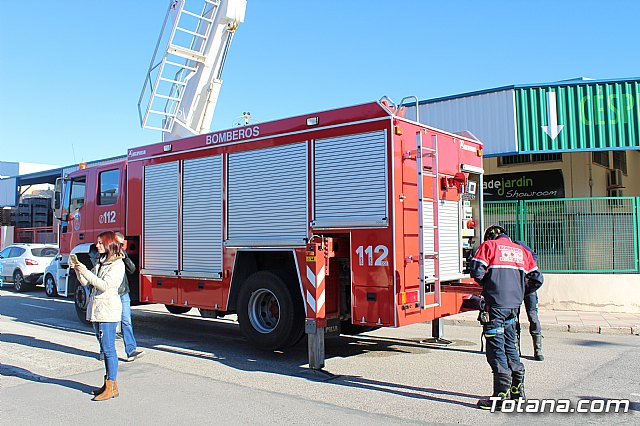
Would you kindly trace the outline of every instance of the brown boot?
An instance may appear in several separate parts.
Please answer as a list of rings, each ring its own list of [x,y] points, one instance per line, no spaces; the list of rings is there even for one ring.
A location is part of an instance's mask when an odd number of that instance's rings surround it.
[[[106,385],[106,381],[107,377],[105,374],[103,384],[101,388],[95,389],[90,392],[94,395],[98,395],[104,392]]]
[[[105,391],[99,395],[98,395],[91,399],[94,401],[102,401],[117,397],[119,396],[118,386],[116,381],[108,380],[107,378],[105,385]]]

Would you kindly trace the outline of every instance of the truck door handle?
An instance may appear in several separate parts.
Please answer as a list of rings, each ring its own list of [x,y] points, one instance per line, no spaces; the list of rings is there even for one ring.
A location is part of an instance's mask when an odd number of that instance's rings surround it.
[[[162,286],[162,280],[157,280],[157,282],[156,282],[158,286]]]
[[[79,236],[79,240],[84,240],[84,233],[80,233]]]
[[[204,289],[204,283],[202,282],[198,282],[198,288],[200,289]]]

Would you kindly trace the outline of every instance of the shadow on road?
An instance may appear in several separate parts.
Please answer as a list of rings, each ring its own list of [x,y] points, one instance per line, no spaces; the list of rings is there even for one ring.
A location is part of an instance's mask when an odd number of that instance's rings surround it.
[[[36,374],[28,370],[18,367],[6,364],[0,364],[0,376],[11,376],[30,381],[41,383],[51,384],[61,386],[80,391],[80,392],[90,394],[94,388],[86,384],[66,379],[61,379],[48,377]]]
[[[307,355],[306,338],[297,345],[282,351],[260,351],[251,346],[242,334],[236,322],[228,319],[206,319],[189,315],[173,315],[139,307],[133,310],[133,322],[139,346],[168,353],[214,361],[235,369],[248,372],[263,372],[294,377],[317,382],[330,382],[334,385],[363,389],[414,398],[470,407],[474,407],[479,396],[428,387],[417,387],[356,376],[338,376],[323,372],[314,372],[307,367]],[[402,354],[427,353],[435,349],[452,350],[482,355],[480,352],[458,347],[439,348],[423,344],[416,340],[390,338],[368,335],[354,336],[326,336],[326,359],[359,356],[382,358]],[[11,311],[6,313],[17,321],[37,326],[83,334],[94,335],[90,327],[77,321],[74,305],[70,300],[42,298],[35,295],[25,298],[18,296],[5,295],[2,299],[15,298]],[[0,341],[20,344],[84,356],[95,357],[95,353],[26,336],[1,334]],[[43,377],[17,367],[3,366],[0,373],[39,382],[57,384],[88,392],[91,388],[82,384],[66,380]],[[56,309],[36,311],[36,315],[20,308],[20,303],[28,303]],[[463,342],[458,346],[470,346],[471,343]],[[469,399],[471,402],[462,402],[460,398]]]
[[[96,352],[87,351],[73,347],[47,341],[28,336],[18,335],[7,333],[0,333],[0,342],[13,343],[31,347],[39,348],[76,355],[95,358],[96,356]]]
[[[254,349],[242,335],[236,322],[165,315],[155,312],[156,317],[145,316],[134,320],[139,343],[145,347],[159,351],[213,361],[241,371],[254,372],[263,372],[300,378],[316,382],[329,382],[336,385],[392,394],[400,396],[471,407],[475,407],[476,400],[481,396],[427,387],[417,387],[385,381],[380,381],[358,376],[341,376],[322,371],[315,372],[308,368],[306,339],[297,345],[282,351],[261,351]],[[429,352],[432,348],[413,340],[366,336],[335,336],[327,337],[326,344],[327,359],[338,357],[371,356],[382,358],[400,354]],[[469,403],[446,397],[446,396],[470,399]]]

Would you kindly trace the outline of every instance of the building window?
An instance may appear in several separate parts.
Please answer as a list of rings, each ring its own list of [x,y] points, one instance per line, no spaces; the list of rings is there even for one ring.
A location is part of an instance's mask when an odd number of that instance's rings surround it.
[[[592,154],[592,163],[600,165],[609,168],[610,164],[609,159],[609,152],[607,151],[594,151]]]
[[[499,157],[499,166],[503,166],[519,164],[524,164],[544,162],[555,162],[562,161],[562,153],[543,153],[539,154],[521,154],[506,156]]]
[[[626,151],[613,151],[613,168],[616,169],[620,169],[625,174],[623,175],[627,175],[627,166]]]

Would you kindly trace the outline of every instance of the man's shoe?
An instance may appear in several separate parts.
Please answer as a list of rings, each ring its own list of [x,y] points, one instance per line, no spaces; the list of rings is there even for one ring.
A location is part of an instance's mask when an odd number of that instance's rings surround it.
[[[141,350],[135,349],[132,353],[127,356],[127,362],[131,362],[143,356],[145,352]]]

